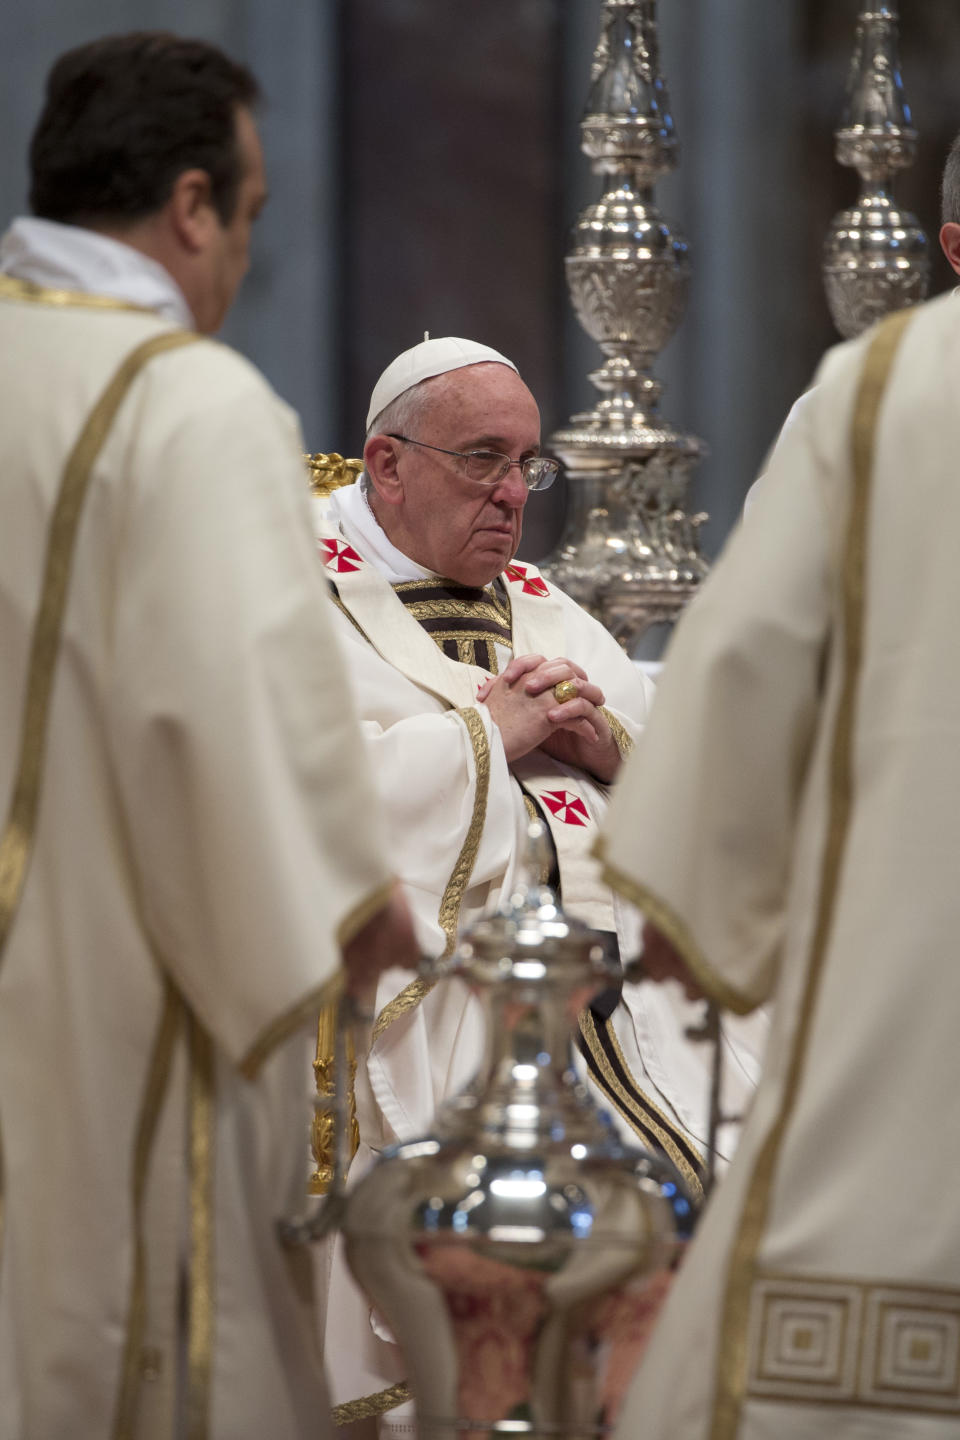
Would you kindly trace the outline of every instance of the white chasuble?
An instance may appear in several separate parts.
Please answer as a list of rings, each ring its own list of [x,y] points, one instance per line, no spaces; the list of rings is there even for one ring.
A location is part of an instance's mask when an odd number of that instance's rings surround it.
[[[960,1223],[954,1190],[960,1169],[957,930],[960,833],[960,685],[953,670],[960,585],[957,562],[960,338],[957,301],[946,296],[831,352],[773,456],[745,520],[678,629],[664,668],[652,721],[622,782],[605,825],[604,852],[611,881],[644,905],[717,1000],[743,1010],[773,996],[774,1016],[764,1073],[736,1156],[694,1242],[621,1415],[622,1440],[846,1440],[954,1440],[960,1432]]]
[[[475,697],[491,666],[474,663],[493,647],[498,671],[514,653],[568,658],[581,666],[606,695],[606,714],[624,754],[648,718],[649,684],[606,631],[527,562],[514,562],[474,604],[457,600],[460,590],[423,570],[391,546],[366,504],[362,480],[317,503],[318,549],[339,608],[341,636],[387,821],[389,852],[413,907],[422,945],[433,956],[451,951],[458,927],[472,922],[514,882],[531,804],[550,825],[565,909],[594,927],[617,934],[623,956],[636,951],[637,916],[605,886],[592,851],[607,804],[608,787],[538,750],[509,766],[492,715]],[[647,986],[629,985],[610,1019],[584,1018],[580,1069],[630,1141],[664,1148],[697,1194],[707,1125],[709,1054],[685,1040],[684,1029],[701,1018],[701,1008]],[[458,980],[430,987],[397,971],[381,981],[369,1052],[359,1065],[356,1088],[361,1147],[354,1167],[365,1167],[384,1145],[427,1132],[438,1103],[466,1084],[478,1066],[483,1044],[480,1006]],[[340,1421],[394,1409],[403,1360],[352,1284],[338,1245],[331,1273],[326,1336],[328,1371]],[[763,1017],[725,1043],[734,1063],[732,1110],[742,1110],[756,1081]],[[723,1141],[728,1154],[736,1140],[732,1126]],[[506,611],[508,642],[498,623]]]
[[[35,818],[4,827],[0,900],[8,901],[7,839],[29,857],[18,904],[0,917],[7,938],[0,954],[0,1208],[0,1434],[7,1440],[172,1440],[306,1440],[324,1432],[328,1401],[316,1342],[309,1256],[288,1256],[275,1240],[275,1219],[302,1207],[308,1167],[309,1095],[317,1010],[338,973],[338,944],[381,904],[388,879],[363,752],[311,532],[296,422],[253,368],[223,345],[201,340],[154,356],[130,380],[111,424],[100,424],[102,398],[126,358],[147,339],[171,333],[169,323],[131,306],[0,278],[0,649],[0,815],[6,820],[38,732],[37,689],[50,691]],[[72,558],[64,551],[58,489],[85,482]],[[61,634],[31,652],[33,630],[63,583]]]

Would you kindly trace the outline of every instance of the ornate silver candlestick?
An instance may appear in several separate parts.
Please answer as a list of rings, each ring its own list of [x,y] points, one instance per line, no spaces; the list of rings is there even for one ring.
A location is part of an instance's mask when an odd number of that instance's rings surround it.
[[[689,516],[683,506],[690,473],[703,448],[698,438],[678,432],[659,416],[660,383],[650,373],[656,357],[679,323],[687,297],[689,266],[686,241],[667,226],[654,203],[653,185],[677,163],[675,133],[659,64],[655,0],[605,0],[582,131],[582,146],[596,172],[608,177],[608,189],[576,222],[566,263],[568,287],[577,318],[607,358],[590,378],[603,396],[593,410],[573,416],[568,426],[550,436],[549,446],[565,462],[570,480],[570,510],[561,546],[546,568],[552,578],[606,625],[630,653],[650,624],[674,618],[707,572],[699,550],[698,528],[706,516]]]
[[[906,102],[900,73],[897,40],[898,15],[895,3],[867,5],[859,16],[844,110],[836,136],[837,162],[855,168],[861,177],[861,192],[855,205],[836,215],[826,237],[823,270],[828,303],[835,326],[845,338],[852,338],[888,312],[920,302],[927,293],[930,270],[927,239],[915,216],[897,208],[890,189],[896,171],[910,166],[915,158],[917,137]]]

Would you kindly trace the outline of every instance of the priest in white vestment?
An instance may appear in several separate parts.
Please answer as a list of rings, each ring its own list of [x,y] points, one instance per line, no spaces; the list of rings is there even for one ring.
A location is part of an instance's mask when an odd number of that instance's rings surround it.
[[[819,1440],[822,1436],[946,1440],[960,1434],[960,1227],[954,1189],[960,1169],[957,934],[960,923],[956,862],[960,849],[960,689],[951,667],[960,594],[957,565],[960,337],[955,300],[947,297],[896,317],[828,355],[801,410],[781,439],[747,517],[677,631],[666,661],[652,722],[614,797],[602,844],[607,877],[648,916],[647,963],[742,1013],[773,997],[774,1018],[763,1076],[736,1157],[704,1220],[625,1405],[617,1432],[627,1440]]]
[[[317,536],[324,570],[340,611],[339,628],[388,825],[388,847],[413,909],[423,949],[434,956],[451,953],[457,932],[507,893],[516,875],[529,813],[537,813],[549,827],[562,903],[569,913],[616,938],[624,957],[637,949],[631,908],[619,906],[590,854],[611,784],[647,718],[651,687],[603,627],[545,578],[534,564],[514,560],[527,495],[551,482],[557,465],[540,456],[540,412],[511,361],[485,346],[451,337],[418,344],[387,367],[370,400],[364,475],[317,502]],[[627,984],[584,1013],[581,1022],[582,1069],[629,1139],[669,1155],[696,1199],[700,1197],[710,1068],[710,1052],[686,1039],[684,1029],[702,1019],[700,1007],[654,986]],[[430,987],[396,972],[381,979],[369,1051],[361,1060],[356,1085],[362,1168],[388,1143],[427,1132],[438,1103],[464,1085],[478,1066],[483,1038],[479,1004],[456,980]],[[338,1247],[331,1274],[325,1353],[340,1423],[381,1414],[394,1432],[413,1423],[395,1407],[403,1398],[403,1357],[353,1285]],[[729,1110],[741,1113],[756,1081],[766,1019],[760,1017],[725,1034]],[[738,1127],[732,1123],[721,1136],[721,1151],[731,1155]]]
[[[412,956],[412,936],[395,914],[375,800],[314,548],[296,418],[246,360],[197,333],[216,327],[245,268],[250,224],[264,197],[263,167],[251,111],[253,77],[211,47],[165,35],[109,38],[63,58],[52,78],[34,150],[34,200],[55,170],[49,203],[109,184],[111,206],[135,205],[157,176],[136,144],[174,146],[158,209],[100,215],[97,227],[46,217],[17,219],[0,244],[0,650],[0,1340],[0,1435],[6,1440],[305,1440],[326,1433],[329,1405],[317,1346],[310,1257],[281,1248],[275,1221],[303,1207],[308,1165],[310,1059],[319,1005],[338,982],[341,946],[352,969],[375,967],[384,948]],[[202,157],[216,113],[224,121],[219,160],[235,171],[233,206],[217,207]]]

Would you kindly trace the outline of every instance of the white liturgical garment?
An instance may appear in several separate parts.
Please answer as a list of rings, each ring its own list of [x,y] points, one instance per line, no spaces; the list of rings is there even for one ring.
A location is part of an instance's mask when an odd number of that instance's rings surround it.
[[[960,606],[958,453],[960,449],[960,330],[950,298],[887,319],[880,329],[832,351],[779,443],[745,520],[679,627],[666,660],[652,721],[616,793],[605,827],[607,873],[669,936],[710,994],[741,1011],[775,996],[773,1025],[762,1079],[736,1155],[695,1240],[625,1405],[616,1434],[648,1440],[954,1440],[960,1430],[960,1221],[957,1208],[960,973],[955,954],[960,911],[960,686],[951,666]]]
[[[585,922],[617,935],[623,956],[636,952],[637,915],[615,900],[590,852],[607,805],[608,787],[538,750],[510,766],[488,707],[476,701],[477,686],[516,653],[567,657],[580,665],[605,693],[608,717],[624,754],[645,724],[652,688],[604,628],[526,562],[512,562],[477,609],[464,616],[465,592],[425,570],[393,547],[366,503],[363,478],[316,505],[320,557],[341,611],[339,629],[387,822],[389,851],[413,909],[424,949],[435,956],[451,949],[458,928],[477,918],[514,881],[531,803],[548,823],[556,853],[564,908]],[[703,1014],[679,995],[648,985],[629,985],[609,1021],[584,1015],[581,1068],[630,1141],[664,1148],[697,1194],[707,1123],[710,1051],[687,1040],[683,1031]],[[480,1005],[457,980],[429,987],[397,971],[382,977],[370,1050],[359,1066],[356,1085],[361,1146],[355,1165],[359,1170],[385,1144],[428,1132],[437,1104],[463,1086],[478,1067],[483,1043]],[[404,1377],[403,1359],[354,1287],[338,1247],[331,1274],[326,1341],[327,1364],[339,1419],[379,1413],[398,1403],[394,1385]],[[725,1038],[731,1112],[741,1113],[754,1088],[766,1022],[763,1016],[735,1026]],[[732,1154],[737,1126],[729,1126],[721,1139],[724,1154]]]
[[[0,1205],[0,1434],[7,1440],[202,1435],[214,1440],[303,1440],[323,1433],[329,1405],[316,1346],[309,1257],[284,1253],[274,1236],[277,1217],[302,1209],[308,1166],[310,1066],[319,1001],[338,971],[339,947],[383,901],[388,878],[366,767],[311,532],[297,422],[256,371],[227,347],[201,339],[152,356],[130,380],[111,425],[102,424],[104,390],[136,346],[171,333],[170,321],[137,306],[154,277],[130,256],[125,293],[84,294],[89,236],[80,233],[71,273],[57,269],[55,290],[0,275],[0,652],[0,813],[4,821],[37,726],[36,679],[53,681],[35,824],[2,832],[33,849],[0,964]],[[31,630],[65,568],[58,486],[88,472],[58,645],[30,656]],[[93,455],[75,447],[85,425]]]

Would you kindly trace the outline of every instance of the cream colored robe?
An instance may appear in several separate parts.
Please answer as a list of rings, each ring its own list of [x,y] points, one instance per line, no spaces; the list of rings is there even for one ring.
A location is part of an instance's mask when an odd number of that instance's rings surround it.
[[[132,385],[96,461],[80,525],[56,669],[33,859],[0,969],[0,1133],[3,1149],[3,1243],[0,1258],[0,1435],[5,1440],[167,1439],[180,1433],[217,1440],[301,1440],[323,1434],[328,1403],[314,1338],[309,1256],[288,1257],[273,1236],[276,1217],[302,1209],[308,1162],[310,1067],[319,997],[338,968],[337,934],[347,937],[382,899],[387,874],[359,737],[312,538],[296,420],[251,366],[224,346],[205,340],[153,358]],[[0,808],[5,817],[14,780],[33,626],[54,497],[70,447],[124,355],[168,323],[129,309],[13,297],[0,279],[0,651]]]
[[[960,588],[957,560],[960,339],[957,302],[949,297],[916,311],[896,356],[875,432],[861,378],[871,336],[832,351],[775,454],[746,519],[675,634],[651,724],[616,795],[605,828],[609,875],[659,922],[711,994],[742,1010],[775,995],[774,1021],[763,1077],[737,1154],[688,1258],[617,1428],[622,1440],[812,1440],[816,1437],[956,1437],[960,1430],[960,1229],[955,1185],[960,1169],[957,931],[960,920],[960,685],[953,670]],[[864,439],[876,444],[872,470]]]
[[[408,580],[418,569],[394,550],[359,499],[359,485],[317,508],[320,558],[342,606],[339,628],[387,821],[389,850],[415,912],[424,948],[435,956],[451,948],[458,924],[468,925],[514,881],[526,823],[523,790],[539,799],[557,848],[565,908],[589,924],[618,933],[623,955],[635,952],[637,916],[614,900],[590,854],[607,804],[607,787],[537,751],[510,767],[489,709],[474,698],[486,671],[448,658],[398,599],[384,574]],[[355,1170],[365,1168],[384,1145],[428,1132],[437,1104],[466,1084],[479,1065],[483,1041],[480,1005],[457,980],[430,989],[400,972],[387,972],[379,988],[372,1044],[358,1072],[356,1085],[361,1144]],[[702,1009],[650,985],[628,985],[612,1024],[635,1096],[616,1117],[626,1139],[637,1145],[657,1137],[696,1187],[696,1174],[684,1155],[701,1158],[706,1137],[710,1058],[708,1049],[685,1040],[684,1027],[701,1019]],[[569,657],[603,689],[613,724],[625,752],[647,719],[650,685],[598,622],[543,578],[536,567],[525,562],[504,572],[511,605],[514,653]],[[339,1253],[332,1267],[325,1350],[332,1392],[342,1416],[377,1412],[396,1401],[389,1388],[405,1374],[402,1355],[371,1319]],[[762,1017],[733,1027],[726,1041],[731,1111],[742,1112],[756,1083],[766,1020]],[[738,1126],[729,1126],[722,1138],[724,1154],[732,1154]],[[561,793],[569,800],[555,811],[542,797]],[[606,1109],[614,1108],[607,1090],[594,1093]]]

